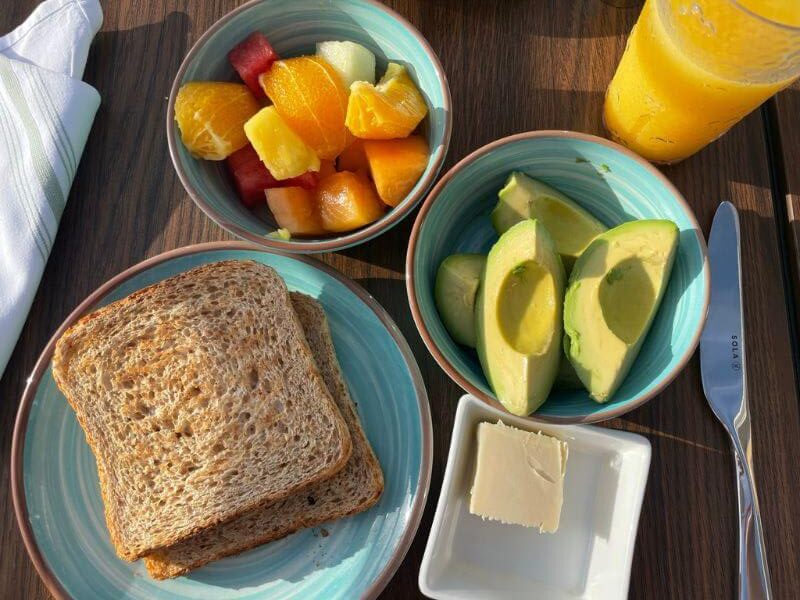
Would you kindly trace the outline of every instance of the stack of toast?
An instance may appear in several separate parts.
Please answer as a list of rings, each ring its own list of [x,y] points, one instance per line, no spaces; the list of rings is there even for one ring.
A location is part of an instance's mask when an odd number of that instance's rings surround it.
[[[290,292],[272,268],[251,261],[223,261],[198,267],[144,289],[86,316],[66,331],[57,344],[53,361],[53,377],[73,408],[96,459],[107,524],[116,553],[125,560],[144,558],[149,574],[158,579],[178,576],[209,562],[285,536],[300,529],[364,511],[377,502],[383,490],[383,472],[362,429],[337,359],[322,305],[308,296]]]

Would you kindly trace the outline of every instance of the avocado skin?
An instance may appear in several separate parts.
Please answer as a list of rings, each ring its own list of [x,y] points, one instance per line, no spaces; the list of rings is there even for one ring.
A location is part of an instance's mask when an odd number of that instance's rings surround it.
[[[564,349],[575,371],[592,398],[601,404],[610,400],[626,377],[638,354],[656,315],[668,283],[679,243],[679,230],[673,222],[666,220],[641,220],[624,223],[596,237],[576,262],[570,277],[564,304]],[[618,298],[618,302],[603,304],[602,286],[628,286],[631,278],[645,284],[632,291],[625,287],[626,293]],[[626,326],[636,321],[635,336]]]

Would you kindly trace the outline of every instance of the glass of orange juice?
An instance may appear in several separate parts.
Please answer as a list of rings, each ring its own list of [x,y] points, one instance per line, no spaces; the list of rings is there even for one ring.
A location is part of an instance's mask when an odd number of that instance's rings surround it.
[[[718,137],[768,98],[791,83],[800,73],[800,0],[647,0],[629,37],[625,51],[606,93],[604,109],[604,123],[612,138],[654,162],[672,163],[690,156]]]

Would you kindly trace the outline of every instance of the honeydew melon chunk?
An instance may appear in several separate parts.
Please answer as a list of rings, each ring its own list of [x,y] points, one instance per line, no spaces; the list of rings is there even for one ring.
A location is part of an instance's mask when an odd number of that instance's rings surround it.
[[[376,63],[374,54],[362,45],[349,41],[326,41],[316,44],[316,54],[325,60],[340,74],[347,89],[349,89],[351,84],[356,81],[364,81],[375,84],[375,67]]]

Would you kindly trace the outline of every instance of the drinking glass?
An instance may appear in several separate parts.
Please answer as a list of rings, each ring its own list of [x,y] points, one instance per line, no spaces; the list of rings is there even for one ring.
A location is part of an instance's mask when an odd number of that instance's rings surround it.
[[[718,137],[771,96],[792,83],[800,74],[800,0],[646,0],[637,22],[630,34],[625,51],[606,93],[603,121],[612,138],[654,162],[672,163],[690,156]]]

